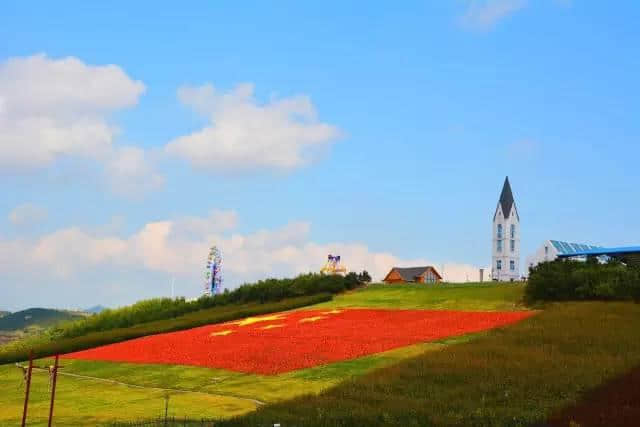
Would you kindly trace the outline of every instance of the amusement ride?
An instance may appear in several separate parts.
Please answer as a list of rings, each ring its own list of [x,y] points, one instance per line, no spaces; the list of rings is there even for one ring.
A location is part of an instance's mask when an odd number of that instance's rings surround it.
[[[207,260],[205,271],[205,275],[204,294],[210,296],[218,294],[222,292],[223,279],[222,274],[222,256],[220,251],[215,245],[210,248]]]
[[[327,261],[323,268],[321,269],[321,273],[333,275],[340,274],[345,274],[347,270],[345,266],[341,265],[341,259],[340,255],[335,255],[329,254]]]

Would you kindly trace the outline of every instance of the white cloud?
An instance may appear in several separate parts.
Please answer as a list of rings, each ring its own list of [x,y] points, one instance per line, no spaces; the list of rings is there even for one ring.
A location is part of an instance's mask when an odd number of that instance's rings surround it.
[[[299,167],[312,161],[319,152],[327,147],[329,143],[339,137],[340,133],[336,127],[319,121],[314,106],[307,96],[296,96],[280,99],[274,99],[263,105],[254,100],[252,84],[241,84],[228,93],[219,92],[211,84],[198,87],[183,87],[178,90],[178,97],[182,103],[210,119],[211,123],[202,129],[190,134],[176,138],[166,145],[165,150],[170,155],[181,157],[197,168],[220,171],[245,170],[257,168],[287,170]]]
[[[148,158],[148,153],[141,149],[136,147],[127,146],[114,149],[111,155],[106,162],[105,167],[106,176],[112,191],[118,194],[133,197],[162,188],[164,184],[164,177],[155,171],[151,163]]]
[[[29,57],[11,58],[0,64],[0,167],[21,172],[48,167],[61,158],[74,157],[93,160],[104,165],[104,172],[108,185],[118,194],[135,195],[162,187],[163,178],[154,171],[145,151],[134,147],[115,147],[114,142],[119,130],[109,122],[109,115],[116,111],[136,105],[145,88],[144,83],[132,79],[117,65],[88,65],[74,57],[55,59],[40,54]]]
[[[70,277],[77,273],[94,268],[108,268],[112,272],[118,268],[143,268],[151,272],[181,275],[195,281],[199,281],[209,246],[214,243],[221,248],[224,258],[224,269],[228,285],[233,286],[245,281],[251,281],[268,277],[283,277],[311,271],[319,271],[329,253],[340,254],[346,266],[352,271],[368,270],[376,280],[381,280],[392,266],[433,265],[440,270],[440,265],[426,259],[402,259],[389,253],[372,251],[364,244],[343,242],[320,244],[309,240],[310,224],[305,222],[293,222],[272,230],[264,230],[243,234],[233,232],[237,219],[234,211],[214,211],[206,218],[188,217],[147,223],[128,237],[108,236],[73,227],[57,231],[30,242],[22,241],[0,240],[0,264],[21,269],[43,269],[59,277]],[[469,265],[446,262],[444,274],[447,281],[477,280],[478,268]]]
[[[68,277],[79,270],[101,265],[108,265],[114,262],[127,262],[123,257],[126,253],[127,245],[125,241],[116,237],[97,237],[76,227],[72,227],[54,232],[39,239],[26,255],[34,262],[35,266],[46,266],[49,271],[61,277]]]
[[[47,210],[44,208],[30,203],[26,203],[16,207],[9,213],[8,218],[11,223],[17,226],[27,226],[39,223],[45,220],[47,216]]]
[[[11,167],[42,167],[50,164],[60,156],[71,155],[99,158],[109,153],[116,131],[106,120],[108,113],[135,105],[145,88],[141,82],[132,80],[117,65],[90,66],[75,58],[51,59],[41,53],[30,57],[12,58],[0,65],[0,100],[0,165]]]
[[[501,20],[511,15],[526,6],[526,0],[471,0],[464,14],[461,18],[461,22],[464,27],[474,30],[488,30],[492,28]]]

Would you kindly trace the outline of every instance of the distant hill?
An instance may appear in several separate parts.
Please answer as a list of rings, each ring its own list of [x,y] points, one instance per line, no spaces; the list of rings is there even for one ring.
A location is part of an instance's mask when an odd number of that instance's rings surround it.
[[[11,313],[8,311],[6,311],[0,310],[0,318],[5,316],[9,314]]]
[[[82,314],[52,309],[38,308],[32,308],[8,314],[0,318],[0,331],[15,331],[24,329],[31,326],[48,327],[62,321],[79,319],[85,317],[81,315]]]
[[[101,305],[97,305],[84,310],[84,312],[92,314],[96,314],[101,312],[107,309],[108,308]]]

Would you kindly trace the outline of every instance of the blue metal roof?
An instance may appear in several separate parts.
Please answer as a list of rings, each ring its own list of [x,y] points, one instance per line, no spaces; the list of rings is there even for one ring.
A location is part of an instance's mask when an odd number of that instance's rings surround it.
[[[559,253],[558,257],[586,256],[614,255],[628,254],[633,253],[640,253],[640,246],[634,246],[630,247],[625,247],[603,248],[594,248],[589,250],[571,253]]]
[[[587,252],[593,250],[604,249],[601,247],[590,245],[575,243],[571,243],[560,241],[554,240],[550,240],[550,241],[557,251],[559,256],[579,256],[583,252]]]

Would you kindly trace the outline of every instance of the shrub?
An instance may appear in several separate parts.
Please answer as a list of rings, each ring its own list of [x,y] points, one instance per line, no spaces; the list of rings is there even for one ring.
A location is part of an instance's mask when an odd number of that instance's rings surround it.
[[[194,301],[187,301],[183,298],[172,299],[168,298],[159,298],[140,301],[130,306],[114,309],[109,309],[88,318],[69,323],[49,332],[52,337],[72,338],[81,336],[91,332],[105,331],[165,319],[169,319],[200,310],[232,304],[241,304],[254,302],[263,303],[278,301],[288,298],[313,295],[324,293],[334,294],[359,287],[362,283],[357,273],[350,273],[344,277],[337,275],[326,275],[310,273],[297,276],[292,279],[270,279],[262,280],[252,284],[244,284],[232,291],[225,290],[222,294],[210,296],[203,296]]]
[[[88,333],[80,336],[35,343],[27,341],[23,342],[16,341],[0,349],[0,364],[17,362],[28,359],[30,350],[36,359],[57,354],[63,354],[150,335],[187,329],[204,325],[229,321],[246,317],[293,309],[315,304],[331,300],[332,296],[326,293],[322,294],[286,299],[282,301],[263,304],[256,302],[245,304],[235,304],[196,311],[176,318],[159,320],[128,327]]]
[[[542,263],[530,269],[529,279],[525,291],[525,298],[530,302],[540,300],[554,300],[558,301],[571,300],[622,300],[631,299],[640,300],[640,269],[626,266],[616,261],[603,264],[592,261],[584,262],[559,259],[549,262]]]

